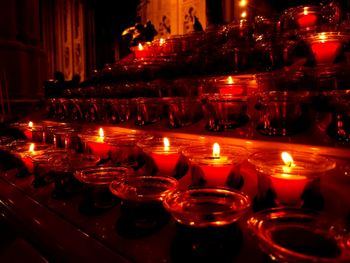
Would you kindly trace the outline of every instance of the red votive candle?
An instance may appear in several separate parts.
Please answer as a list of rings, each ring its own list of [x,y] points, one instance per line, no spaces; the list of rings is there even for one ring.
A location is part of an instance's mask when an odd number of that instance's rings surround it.
[[[199,167],[204,176],[205,181],[207,186],[228,186],[230,185],[229,181],[232,179],[233,181],[237,181],[240,176],[237,172],[239,171],[239,164],[243,162],[247,155],[245,149],[241,147],[231,146],[220,146],[217,142],[212,145],[206,144],[207,145],[196,146],[190,147],[184,150],[184,155],[190,160],[191,164]],[[230,178],[231,173],[234,174],[234,178]],[[191,177],[196,178],[195,173]],[[196,169],[192,169],[192,172],[196,171]]]
[[[108,157],[111,150],[111,146],[107,143],[105,141],[105,136],[103,128],[99,128],[98,133],[98,135],[82,135],[82,139],[84,140],[86,144],[88,149],[95,155],[99,156],[101,158],[106,158]]]
[[[244,88],[241,84],[236,82],[230,75],[225,82],[218,85],[220,95],[221,94],[225,94],[238,95],[242,95],[243,91],[244,93]]]
[[[299,27],[304,28],[311,27],[315,26],[318,18],[317,17],[315,14],[305,13],[307,14],[303,13],[305,14],[300,15],[298,19],[297,18],[297,22],[299,26]]]
[[[315,60],[317,64],[332,64],[339,53],[341,49],[343,40],[343,38],[340,34],[331,32],[323,32],[313,36],[310,38],[311,46],[312,53],[314,54]]]
[[[146,45],[142,45],[140,42],[137,47],[133,47],[132,49],[134,53],[135,58],[137,59],[141,59],[141,60],[147,57],[148,53],[148,47]]]
[[[275,193],[274,200],[278,206],[288,206],[301,207],[304,202],[302,196],[306,188],[318,179],[327,171],[335,167],[335,162],[326,158],[311,153],[295,152],[291,154],[287,152],[267,151],[253,154],[249,159],[250,162],[255,165],[258,175],[258,192],[260,198],[265,198],[270,190],[271,190]]]
[[[179,160],[180,154],[180,149],[181,145],[180,140],[173,138],[168,138],[164,137],[164,138],[155,137],[155,138],[143,140],[138,144],[146,154],[148,154],[152,159],[158,170],[158,173],[165,175],[174,175],[176,166]]]
[[[33,143],[28,143],[30,144],[25,144],[21,146],[14,149],[13,150],[14,154],[18,155],[27,169],[29,173],[33,173],[33,162],[32,158],[35,156],[43,154],[44,152],[50,148],[49,146],[45,145],[36,145]]]

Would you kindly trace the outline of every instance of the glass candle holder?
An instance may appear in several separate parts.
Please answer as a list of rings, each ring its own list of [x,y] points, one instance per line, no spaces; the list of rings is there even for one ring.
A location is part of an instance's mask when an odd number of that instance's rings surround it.
[[[121,208],[124,216],[137,228],[146,229],[154,229],[162,223],[168,218],[162,205],[162,201],[167,194],[169,192],[173,190],[177,187],[177,180],[174,178],[166,176],[136,176],[134,177],[125,177],[125,179],[113,181],[110,185],[110,191],[121,199]]]
[[[83,147],[85,151],[86,152],[90,152],[98,156],[103,159],[105,159],[109,157],[112,149],[111,143],[109,142],[117,140],[116,138],[123,135],[122,133],[111,132],[111,131],[105,133],[104,128],[100,128],[98,129],[84,131],[84,133],[78,135],[84,145]]]
[[[311,200],[314,198],[322,198],[320,191],[319,184],[322,177],[325,173],[336,167],[335,161],[329,159],[312,153],[300,152],[265,151],[255,153],[249,157],[248,161],[254,165],[257,172],[258,182],[258,200],[262,207],[271,205],[274,206],[291,206],[300,207],[307,204],[312,204],[318,200]]]
[[[72,121],[81,121],[84,119],[84,115],[83,108],[84,110],[83,103],[83,99],[70,99],[70,114],[69,119]]]
[[[220,188],[192,188],[194,189],[178,190],[172,192],[164,198],[163,204],[166,210],[170,212],[177,222],[192,227],[208,227],[212,226],[216,227],[230,224],[240,219],[250,206],[250,199],[244,194],[238,191]]]
[[[27,123],[18,123],[11,126],[18,129],[23,132],[26,138],[30,141],[39,142],[43,142],[44,137],[43,136],[44,129],[44,125],[43,123],[39,121],[35,121],[35,122],[30,121]]]
[[[54,149],[56,150],[45,151],[44,153],[33,156],[31,158],[33,169],[34,181],[33,179],[32,185],[36,188],[44,186],[53,181],[53,178],[49,176],[54,169],[55,164],[54,166],[53,160],[56,160],[68,154],[66,151],[62,150],[58,150]]]
[[[281,29],[286,32],[296,29],[298,29],[302,32],[313,30],[322,23],[322,14],[320,6],[298,6],[287,9],[284,13],[281,18]]]
[[[317,65],[331,65],[335,62],[337,57],[341,54],[343,47],[344,43],[349,39],[348,35],[341,32],[320,32],[322,33],[317,33],[309,35],[306,39],[310,46],[313,56],[314,60]]]
[[[78,134],[74,128],[68,127],[62,127],[64,128],[60,128],[53,132],[54,134],[54,145],[56,148],[73,149],[78,150],[79,148],[79,139]]]
[[[131,100],[125,99],[110,99],[112,100],[108,100],[107,109],[107,120],[111,123],[115,124],[127,121],[131,119],[134,114],[135,110],[135,106]]]
[[[170,97],[168,98],[163,98],[164,103],[168,106],[167,119],[167,126],[170,128],[179,128],[189,126],[199,121],[202,117],[202,105],[198,97]]]
[[[280,262],[292,262],[290,263],[303,262],[307,263],[316,262],[348,262],[350,259],[350,254],[349,239],[348,235],[341,226],[335,225],[317,213],[306,210],[291,208],[278,208],[265,210],[255,214],[248,220],[248,227],[257,238],[261,249],[275,261]]]
[[[24,165],[27,169],[30,174],[33,173],[33,163],[32,159],[34,156],[41,155],[50,149],[52,149],[51,146],[42,144],[27,143],[25,144],[19,143],[21,144],[17,146],[13,145],[11,146],[15,148],[12,148],[11,152],[15,154],[15,156],[19,157],[22,161]]]
[[[115,205],[116,201],[112,194],[110,192],[108,188],[109,184],[114,180],[120,180],[125,177],[129,177],[131,174],[131,169],[124,167],[99,167],[95,168],[88,168],[80,170],[75,172],[76,179],[85,185],[84,199],[80,206],[80,211],[85,214],[92,214],[104,211],[111,208]]]
[[[146,170],[152,173],[153,170],[156,170],[156,172],[161,174],[171,176],[175,175],[177,165],[180,159],[180,149],[191,142],[178,138],[154,137],[152,138],[147,138],[139,142],[138,145],[151,159],[146,163]]]
[[[100,160],[101,159],[97,156],[89,154],[79,154],[72,152],[67,152],[64,154],[51,154],[49,160],[50,165],[52,170],[51,172],[53,176],[54,188],[51,196],[55,199],[64,199],[70,197],[75,194],[81,191],[81,184],[74,176],[74,172],[91,167],[95,167]]]
[[[249,119],[247,112],[247,96],[234,95],[230,94],[207,94],[209,95],[204,95],[205,99],[205,107],[206,111],[207,119],[206,129],[210,131],[221,131],[236,128],[243,125],[247,123]]]
[[[247,157],[247,152],[244,148],[230,145],[219,145],[216,143],[212,144],[208,144],[196,145],[184,148],[182,152],[186,158],[191,162],[191,172],[192,180],[196,181],[200,184],[204,184],[208,186],[222,186],[240,189],[243,185],[243,178],[240,173],[240,165]]]
[[[309,109],[309,101],[310,97],[308,92],[275,91],[261,92],[260,102],[256,105],[256,109],[260,111],[260,118],[257,127],[258,132],[264,135],[273,136],[286,136],[295,134],[308,128],[310,124]]]
[[[136,105],[136,116],[135,125],[140,126],[151,124],[155,123],[159,121],[163,115],[163,103],[161,99],[162,98],[137,98],[139,99],[135,99]]]

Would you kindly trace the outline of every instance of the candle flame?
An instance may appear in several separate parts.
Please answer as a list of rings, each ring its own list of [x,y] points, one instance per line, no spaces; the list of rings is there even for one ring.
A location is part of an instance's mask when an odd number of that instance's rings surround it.
[[[102,128],[100,128],[99,131],[99,137],[102,138],[104,137],[104,132]]]
[[[170,147],[170,142],[168,138],[164,137],[163,139],[164,147],[164,151],[168,152]]]
[[[227,83],[231,85],[232,84],[234,84],[234,81],[232,77],[230,75],[227,79]]]
[[[160,38],[159,43],[161,45],[165,44],[165,39],[164,38]]]
[[[304,12],[303,10],[304,15],[308,15],[308,7],[304,7]]]
[[[288,173],[290,173],[292,169],[292,167],[295,167],[294,161],[291,155],[287,152],[282,152],[281,157],[285,165],[282,169],[283,169],[283,172]]]
[[[240,8],[241,7],[245,7],[247,5],[247,1],[245,0],[241,0],[239,3]]]
[[[138,50],[142,51],[144,48],[142,44],[140,42],[138,45]]]
[[[323,32],[319,34],[319,38],[322,44],[323,43],[327,40],[327,38],[326,33],[324,32]]]
[[[246,10],[245,12],[244,10],[241,14],[242,19],[243,18],[246,18],[247,14]]]
[[[29,121],[28,126],[29,128],[33,128],[33,122],[31,121]]]
[[[35,147],[34,143],[31,143],[29,147],[29,152],[33,153],[35,148]]]
[[[213,157],[220,157],[220,145],[218,143],[214,143],[213,146]]]

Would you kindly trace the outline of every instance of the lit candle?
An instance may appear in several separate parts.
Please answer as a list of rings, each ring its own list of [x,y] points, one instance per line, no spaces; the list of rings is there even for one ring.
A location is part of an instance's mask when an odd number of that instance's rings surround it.
[[[221,155],[220,150],[220,146],[218,143],[214,143],[212,149],[212,155],[210,156],[205,157],[206,161],[202,164],[200,164],[200,167],[204,173],[205,179],[208,186],[225,186],[228,177],[232,169],[232,162],[229,161],[227,156],[225,156]]]
[[[105,141],[105,137],[104,130],[101,128],[99,128],[98,135],[96,136],[87,136],[89,137],[86,143],[87,143],[88,147],[91,151],[94,154],[100,157],[101,158],[108,158],[111,148],[111,146],[107,143]]]
[[[219,82],[218,89],[219,87],[219,93],[221,94],[238,95],[242,95],[243,91],[243,87],[237,81],[232,78],[232,76],[227,77],[224,81]]]
[[[300,28],[306,28],[315,26],[317,21],[317,17],[313,12],[309,12],[309,7],[305,7],[304,6],[303,11],[298,17],[297,22]]]
[[[27,127],[24,131],[24,134],[27,139],[31,141],[42,142],[43,140],[43,129],[42,127],[34,126],[34,123],[31,121],[30,120]]]
[[[159,146],[155,145],[154,147],[151,146],[149,154],[154,161],[158,169],[158,173],[165,175],[174,175],[176,165],[179,159],[180,153],[179,155],[178,146],[174,145],[170,145],[170,142],[168,138],[164,137],[163,140],[163,146]],[[145,149],[146,151],[147,153],[147,149]]]
[[[310,179],[306,176],[299,174],[303,171],[303,167],[299,167],[295,164],[291,155],[286,152],[282,152],[281,157],[283,161],[283,165],[277,167],[276,172],[271,175],[271,181],[273,189],[276,194],[276,201],[278,205],[299,205],[302,203],[301,198],[303,192],[305,188]]]
[[[21,154],[21,157],[22,161],[27,169],[29,173],[33,173],[33,165],[32,156],[35,155],[35,144],[33,143],[32,142],[29,146],[28,151],[25,152]]]
[[[140,42],[137,47],[133,48],[135,57],[137,59],[144,59],[146,57],[147,53],[145,46],[143,46]]]
[[[311,49],[314,55],[317,64],[332,64],[341,49],[342,43],[342,39],[341,35],[333,34],[335,33],[330,33],[322,32],[312,37],[311,42]]]

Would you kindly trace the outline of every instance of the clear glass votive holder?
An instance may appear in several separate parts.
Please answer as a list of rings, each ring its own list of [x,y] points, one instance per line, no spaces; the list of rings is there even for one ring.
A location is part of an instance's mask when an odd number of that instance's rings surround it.
[[[167,105],[167,123],[166,125],[170,128],[179,128],[189,126],[197,122],[201,119],[203,114],[202,111],[202,103],[198,97],[166,97],[168,98],[163,98],[164,104]]]
[[[310,97],[309,92],[285,91],[267,91],[260,94],[259,100],[255,107],[260,113],[260,117],[257,126],[257,131],[263,135],[272,136],[289,136],[304,131],[310,126],[311,120],[309,115]]]
[[[31,158],[33,169],[34,181],[33,179],[32,185],[36,188],[44,186],[48,184],[49,183],[53,182],[53,178],[49,175],[54,171],[54,167],[55,165],[53,161],[53,160],[57,160],[68,154],[69,153],[64,150],[52,149],[51,150],[43,152],[42,154],[36,155],[31,157]]]
[[[205,103],[205,113],[207,120],[206,129],[210,131],[222,131],[236,128],[245,124],[249,121],[249,117],[247,113],[248,106],[247,103],[247,95],[220,94],[216,93],[217,94],[204,94],[203,96]]]
[[[301,262],[309,263],[314,262],[330,263],[341,262],[350,262],[350,253],[349,234],[340,225],[336,225],[320,214],[313,211],[294,208],[275,208],[265,210],[254,214],[248,221],[248,226],[251,231],[258,240],[260,247],[273,261],[294,263]]]
[[[320,188],[320,181],[324,175],[337,166],[335,161],[319,155],[311,153],[295,151],[286,152],[266,150],[267,151],[256,152],[249,157],[248,161],[255,166],[258,180],[258,191],[257,200],[260,205],[260,209],[265,207],[284,206],[318,208],[317,202],[322,201],[322,194]],[[288,158],[287,161],[282,158]],[[290,157],[286,157],[287,153]]]
[[[287,33],[297,29],[302,33],[314,30],[316,29],[316,27],[321,25],[323,21],[322,12],[321,8],[318,6],[299,6],[293,7],[285,10],[280,19],[281,29],[282,31]]]
[[[83,99],[72,98],[74,99],[70,99],[70,114],[69,119],[72,121],[82,121],[84,118],[84,111],[83,113],[84,108],[83,103]]]
[[[79,133],[78,136],[80,139],[82,146],[84,152],[89,152],[94,154],[100,157],[100,158],[105,159],[109,157],[110,155],[111,150],[112,146],[110,144],[111,141],[114,141],[114,138],[119,137],[123,135],[123,133],[118,132],[106,131],[101,128],[97,128],[92,130],[83,131],[83,133]]]
[[[243,188],[244,180],[240,172],[240,166],[247,158],[248,154],[245,148],[231,145],[220,145],[220,154],[214,154],[214,145],[207,143],[205,144],[199,144],[187,147],[182,150],[182,154],[189,160],[191,166],[190,170],[192,181],[191,185],[201,185],[219,187],[226,187],[239,189]]]
[[[74,128],[70,127],[63,127],[54,131],[54,146],[57,148],[70,149],[79,150],[79,139],[77,131]]]
[[[166,210],[174,217],[177,222],[190,227],[198,227],[202,228],[207,227],[219,227],[233,223],[239,220],[242,216],[250,208],[250,201],[249,197],[241,192],[235,190],[223,188],[214,188],[203,187],[199,188],[194,188],[183,190],[172,191],[164,198],[163,203]]]
[[[344,44],[349,40],[349,35],[345,33],[341,32],[322,32],[318,33],[314,33],[306,36],[305,39],[309,45],[313,56],[313,60],[315,61],[316,65],[329,66],[336,63],[337,59],[342,53]]]
[[[23,143],[18,144],[20,145],[15,146],[13,143],[11,147],[13,149],[9,150],[16,156],[21,159],[25,167],[29,173],[30,174],[32,174],[34,169],[33,165],[33,161],[32,158],[36,156],[41,155],[53,148],[49,145],[43,144],[27,143],[23,144]]]
[[[136,176],[132,177],[125,177],[121,180],[115,180],[110,185],[110,191],[115,195],[121,199],[121,209],[125,216],[137,226],[144,228],[152,228],[160,222],[158,221],[164,219],[167,215],[162,205],[162,201],[169,192],[176,189],[178,183],[175,178],[167,176]]]
[[[54,183],[54,188],[51,196],[55,199],[64,199],[70,197],[75,194],[82,190],[81,184],[74,176],[74,172],[91,167],[96,167],[100,159],[99,157],[91,154],[83,154],[72,152],[67,152],[64,154],[51,154],[49,161],[52,170],[51,173],[53,178],[52,179]]]
[[[130,100],[126,99],[109,99],[111,100],[107,100],[107,119],[109,123],[116,124],[127,121],[131,119],[135,113],[135,107],[134,103]]]
[[[116,200],[109,190],[109,185],[112,181],[116,180],[118,181],[126,177],[131,176],[132,172],[129,167],[98,167],[88,168],[76,171],[74,174],[77,180],[84,184],[85,188],[84,195],[84,199],[80,205],[80,211],[85,214],[92,214],[104,211],[111,208],[116,204]]]
[[[181,159],[181,148],[182,148],[191,144],[191,141],[178,138],[170,137],[162,138],[164,137],[156,137],[150,138],[146,137],[145,139],[141,140],[137,144],[142,150],[150,159],[146,158],[146,161],[145,165],[147,173],[153,174],[156,173],[163,175],[176,176],[178,166]]]
[[[163,109],[164,105],[163,102],[161,98],[137,98],[136,100],[135,98],[136,108],[136,114],[135,125],[140,126],[148,125],[154,123],[159,122],[163,115],[164,107]]]

